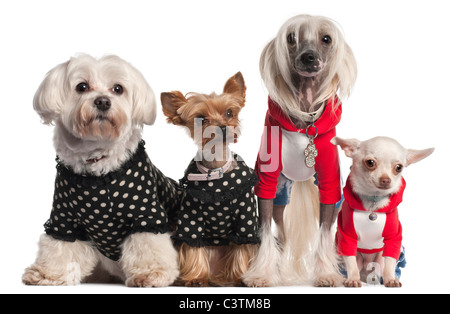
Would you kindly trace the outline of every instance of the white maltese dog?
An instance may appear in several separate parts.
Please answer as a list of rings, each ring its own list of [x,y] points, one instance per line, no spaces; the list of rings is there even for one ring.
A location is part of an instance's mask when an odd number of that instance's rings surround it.
[[[128,63],[116,56],[106,56],[98,60],[88,55],[79,55],[57,66],[49,72],[36,93],[33,106],[46,124],[55,124],[54,143],[58,157],[57,174],[51,215],[45,226],[45,234],[40,237],[38,257],[35,263],[24,272],[23,283],[31,285],[71,285],[94,280],[101,271],[119,279],[128,286],[150,287],[155,286],[168,286],[178,278],[177,254],[172,244],[169,233],[168,214],[177,204],[177,184],[165,176],[150,162],[141,139],[143,124],[153,125],[156,115],[156,101],[152,90],[141,73]]]

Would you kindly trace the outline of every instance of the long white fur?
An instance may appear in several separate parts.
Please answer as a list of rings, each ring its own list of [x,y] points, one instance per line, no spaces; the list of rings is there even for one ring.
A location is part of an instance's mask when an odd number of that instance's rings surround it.
[[[307,283],[311,280],[310,275],[312,270],[307,258],[310,254],[314,240],[319,228],[319,204],[318,190],[314,183],[314,178],[304,182],[296,182],[292,190],[291,202],[286,208],[284,214],[284,224],[286,241],[283,252],[283,267],[282,271],[284,284],[302,284]]]
[[[292,67],[289,63],[289,48],[286,39],[290,32],[298,32],[306,28],[309,30],[309,39],[317,41],[319,32],[325,33],[329,35],[333,38],[332,56],[327,62],[325,77],[317,97],[313,102],[313,106],[322,102],[334,96],[339,92],[340,99],[344,99],[350,95],[357,75],[357,67],[355,58],[351,49],[345,41],[337,23],[325,17],[304,15],[299,15],[288,20],[281,28],[278,34],[265,48],[262,54],[260,62],[260,71],[264,82],[271,98],[279,104],[283,111],[292,117],[301,118],[302,115],[298,101],[298,86],[294,86],[291,80],[290,68]]]
[[[281,250],[273,234],[270,226],[266,224],[261,226],[260,235],[261,243],[256,256],[250,263],[250,267],[246,274],[243,277],[243,281],[247,287],[268,287],[282,285],[283,283],[281,275],[281,268],[283,263]]]
[[[173,283],[179,274],[178,265],[178,255],[172,244],[169,234],[135,233],[127,238],[123,244],[122,251],[122,256],[120,264],[126,277],[126,285],[133,287],[161,287],[168,286]]]
[[[25,273],[22,279],[25,284],[38,285],[76,285],[81,283],[82,279],[91,275],[98,261],[98,256],[96,251],[90,243],[80,241],[70,242],[65,242],[57,240],[45,234],[40,237],[38,255],[34,264],[25,270]]]
[[[319,35],[329,34],[333,39],[333,50],[325,68],[326,72],[321,74],[324,78],[317,97],[313,102],[313,106],[339,94],[340,99],[349,97],[357,75],[357,65],[352,51],[344,39],[341,31],[335,22],[325,17],[304,15],[299,15],[290,19],[283,25],[275,38],[265,48],[260,59],[260,71],[264,82],[271,98],[278,103],[284,112],[290,116],[301,120],[304,114],[300,109],[298,86],[294,86],[291,80],[291,70],[292,66],[289,62],[289,49],[286,39],[291,32],[305,31],[308,40],[320,40]],[[281,274],[272,272],[272,276],[281,276],[280,280],[284,284],[291,284],[313,282],[318,285],[340,285],[341,278],[338,269],[338,260],[335,250],[333,233],[318,228],[319,205],[318,192],[311,181],[301,183],[296,183],[291,196],[291,204],[286,207],[284,221],[285,225],[286,243],[283,254]],[[273,256],[277,253],[275,246],[271,245],[267,234],[264,239],[268,242],[262,245],[268,252],[259,254],[254,265],[262,265],[266,267],[275,267],[267,261],[277,260],[266,256]],[[266,262],[258,261],[260,257],[268,258]],[[274,282],[275,280],[265,277],[267,282]],[[259,275],[263,276],[268,274],[260,271]]]
[[[310,284],[318,286],[338,286],[343,282],[343,278],[340,274],[339,267],[339,259],[336,253],[334,242],[334,232],[319,227],[319,212],[320,204],[318,194],[318,189],[314,183],[314,178],[308,181],[302,182],[296,182],[292,191],[291,202],[286,208],[284,216],[285,226],[286,243],[283,253],[283,259],[282,280],[285,285],[304,284]]]
[[[33,105],[45,124],[55,124],[54,141],[55,148],[60,159],[76,173],[89,172],[96,175],[102,175],[117,169],[125,162],[136,149],[141,138],[143,124],[152,125],[156,118],[156,99],[153,91],[140,72],[127,62],[116,56],[106,56],[98,60],[86,54],[80,54],[57,66],[48,73],[35,94]],[[96,97],[108,95],[112,102],[120,106],[127,116],[127,122],[117,140],[111,141],[107,140],[101,141],[94,139],[81,139],[74,130],[75,111],[85,102],[93,102]],[[80,96],[75,90],[76,85],[82,82],[88,82],[96,88],[95,92]],[[116,82],[122,84],[125,89],[125,93],[119,97],[111,94],[109,91]],[[106,154],[109,158],[107,163],[97,163],[85,164],[85,160]]]
[[[310,264],[313,268],[311,283],[316,286],[323,287],[336,287],[342,285],[344,278],[340,271],[340,266],[341,260],[336,252],[335,241],[335,227],[328,230],[321,227],[319,232],[315,237],[310,257]]]
[[[34,108],[41,117],[44,124],[55,124],[54,143],[56,152],[63,163],[73,169],[75,173],[83,174],[87,172],[96,175],[104,175],[119,168],[136,150],[141,139],[143,126],[153,124],[156,117],[156,100],[152,90],[141,73],[127,62],[116,56],[107,56],[97,59],[85,54],[80,54],[57,66],[49,72],[35,94],[34,101]],[[118,263],[103,257],[90,242],[75,241],[74,243],[60,241],[43,234],[39,243],[39,251],[35,263],[26,270],[23,276],[23,283],[33,285],[77,285],[91,275],[98,263],[110,274],[125,281],[129,286],[167,286],[174,282],[178,276],[177,253],[168,234],[135,233],[125,240],[122,247],[122,258]],[[126,115],[126,120],[120,127],[120,135],[114,139],[90,137],[83,138],[78,135],[74,125],[76,110],[86,104],[92,105],[95,99],[106,95],[112,102],[111,110],[120,110]],[[94,91],[82,95],[76,92],[76,85],[87,81]],[[122,85],[125,92],[121,95],[114,95],[111,90],[115,83]],[[94,163],[86,163],[88,159],[107,155],[107,159]]]

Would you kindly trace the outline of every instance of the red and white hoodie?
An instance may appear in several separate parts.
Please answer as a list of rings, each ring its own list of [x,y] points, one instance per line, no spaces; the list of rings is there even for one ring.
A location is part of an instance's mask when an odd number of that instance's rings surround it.
[[[343,192],[345,200],[338,217],[338,228],[336,236],[336,242],[339,255],[344,256],[356,256],[358,252],[366,254],[371,254],[383,251],[383,257],[391,257],[397,260],[399,259],[402,245],[402,226],[399,220],[398,211],[398,206],[402,201],[406,183],[402,178],[402,185],[399,191],[395,194],[391,195],[389,204],[385,207],[375,211],[377,219],[373,221],[368,218],[371,212],[366,210],[360,198],[354,193],[349,178]]]
[[[317,173],[320,201],[324,204],[335,204],[341,200],[341,187],[338,148],[329,141],[336,136],[336,126],[340,122],[342,111],[342,105],[338,97],[330,98],[327,102],[324,111],[318,120],[314,123],[318,131],[318,135],[314,142],[318,151],[315,168],[311,169],[306,167],[304,151],[309,142],[306,134],[306,129],[298,129],[278,104],[269,97],[269,108],[266,115],[265,128],[255,168],[256,173],[261,181],[255,186],[255,194],[264,199],[274,199],[277,191],[278,179],[282,173],[289,179],[293,181],[306,181]],[[310,128],[308,135],[315,136],[315,128]]]

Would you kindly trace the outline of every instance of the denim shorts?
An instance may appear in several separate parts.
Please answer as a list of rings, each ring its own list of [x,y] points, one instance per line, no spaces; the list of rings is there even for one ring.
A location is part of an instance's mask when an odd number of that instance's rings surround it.
[[[287,205],[289,204],[293,186],[294,186],[294,181],[292,181],[285,176],[281,173],[280,177],[278,179],[278,183],[276,197],[274,200],[274,205],[283,206]]]
[[[274,205],[281,206],[285,206],[289,204],[290,204],[290,200],[293,186],[295,182],[289,179],[282,173],[278,179],[278,184],[277,189],[276,196],[274,200]],[[340,208],[341,205],[344,200],[343,194],[340,201],[336,204],[336,208]],[[317,174],[315,174],[314,177],[316,186],[318,185]],[[342,183],[342,179],[341,177],[341,181]]]

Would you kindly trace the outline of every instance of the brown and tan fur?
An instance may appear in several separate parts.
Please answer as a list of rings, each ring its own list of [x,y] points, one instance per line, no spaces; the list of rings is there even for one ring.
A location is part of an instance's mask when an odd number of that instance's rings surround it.
[[[223,148],[223,152],[211,152],[222,157],[209,161],[202,157],[201,164],[210,170],[222,167],[227,163],[227,156],[229,151],[228,144],[237,142],[240,124],[239,117],[240,110],[245,106],[246,87],[242,74],[239,72],[227,81],[222,94],[218,95],[214,93],[208,95],[204,94],[190,93],[185,97],[181,92],[161,93],[161,99],[164,113],[167,117],[167,122],[188,128],[189,133],[201,150],[205,154],[205,146],[215,140],[215,136],[195,138],[195,120],[199,118],[203,119],[202,128],[202,136],[206,127],[228,128],[223,145],[216,145]],[[186,286],[207,286],[211,285],[228,286],[242,286],[242,276],[247,272],[250,262],[256,253],[257,246],[248,244],[244,245],[231,244],[227,246],[195,248],[183,243],[179,248],[180,281]],[[229,170],[230,172],[236,165],[235,161]]]

